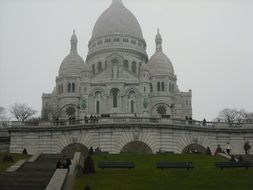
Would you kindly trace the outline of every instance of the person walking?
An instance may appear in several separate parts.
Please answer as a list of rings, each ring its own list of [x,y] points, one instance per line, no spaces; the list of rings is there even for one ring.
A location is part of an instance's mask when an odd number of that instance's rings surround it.
[[[228,141],[226,145],[225,144],[225,149],[227,154],[230,155],[231,150],[231,146]]]
[[[248,155],[249,153],[249,149],[250,151],[251,147],[249,143],[249,141],[247,141],[244,145],[245,154]]]

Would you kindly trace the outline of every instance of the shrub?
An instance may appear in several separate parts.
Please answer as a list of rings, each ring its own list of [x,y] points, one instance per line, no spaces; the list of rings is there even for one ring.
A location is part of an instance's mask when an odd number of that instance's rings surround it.
[[[22,154],[27,155],[28,155],[26,148],[25,147],[22,153]]]
[[[212,155],[211,151],[209,147],[207,147],[206,152],[207,155]]]
[[[83,173],[90,174],[91,173],[95,173],[95,170],[93,161],[91,156],[90,153],[86,159],[85,158]]]
[[[89,155],[93,155],[94,153],[93,147],[90,147],[89,151]]]
[[[3,160],[3,162],[14,162],[14,161],[13,157],[9,154],[5,154],[7,155],[4,155]]]
[[[85,186],[84,190],[91,190],[90,186],[88,185],[86,186]]]

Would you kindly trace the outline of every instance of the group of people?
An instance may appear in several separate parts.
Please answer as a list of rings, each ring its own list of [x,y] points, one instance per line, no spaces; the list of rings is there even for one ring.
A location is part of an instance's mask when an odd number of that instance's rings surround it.
[[[71,164],[71,160],[65,155],[59,159],[56,165],[56,168],[59,169],[68,169],[68,172]]]
[[[84,117],[85,123],[89,123],[90,120],[90,123],[98,123],[99,116],[97,115],[98,116],[94,115],[90,115],[89,119],[86,115]]]
[[[244,144],[243,148],[245,152],[246,155],[250,154],[249,153],[249,149],[250,151],[251,147],[249,143],[249,141],[248,141]],[[229,155],[230,155],[231,151],[231,146],[229,142],[227,142],[225,146],[225,153]],[[218,145],[216,149],[214,154],[217,155],[218,153],[222,153],[223,151],[220,145]]]

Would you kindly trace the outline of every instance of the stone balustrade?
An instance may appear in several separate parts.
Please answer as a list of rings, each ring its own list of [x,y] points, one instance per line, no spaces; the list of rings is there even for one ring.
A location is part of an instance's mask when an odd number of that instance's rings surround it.
[[[222,122],[207,122],[192,120],[184,120],[164,118],[159,118],[139,117],[111,117],[107,118],[90,118],[79,120],[62,120],[51,122],[39,121],[41,122],[23,122],[15,121],[9,122],[9,127],[61,127],[76,126],[95,125],[118,124],[116,125],[125,124],[148,124],[152,125],[156,124],[165,125],[173,125],[178,127],[183,126],[210,128],[211,129],[216,128],[221,129],[225,128],[230,129],[234,129],[232,128],[239,129],[237,128],[244,129],[253,128],[253,123],[234,123],[230,124]],[[3,133],[0,129],[0,136],[4,134]],[[5,131],[5,134],[9,132]]]

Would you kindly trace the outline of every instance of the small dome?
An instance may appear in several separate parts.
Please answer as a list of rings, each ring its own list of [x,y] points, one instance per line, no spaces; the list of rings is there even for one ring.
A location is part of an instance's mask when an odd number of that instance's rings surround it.
[[[77,38],[74,31],[70,41],[71,45],[71,49],[69,54],[63,61],[60,67],[59,72],[59,76],[80,76],[84,66],[84,62],[82,58],[78,55],[77,50]]]
[[[163,74],[161,75],[167,74],[165,75],[173,74],[174,76],[174,71],[173,66],[169,58],[163,53],[162,48],[162,37],[158,29],[155,41],[156,43],[156,50],[155,54],[151,57],[148,63],[148,66],[152,75],[156,75]]]
[[[149,72],[149,69],[146,63],[142,63],[140,69],[140,71],[144,71]]]
[[[112,4],[111,5],[108,9],[104,11],[98,19],[94,27],[92,35],[92,39],[114,34],[123,34],[132,36],[141,39],[143,39],[142,31],[140,25],[137,20],[135,16],[126,8],[124,6],[121,0],[113,0]]]
[[[83,71],[84,64],[85,64],[83,60],[77,53],[71,52],[63,61],[60,67],[59,72],[59,76],[80,76],[82,69]]]
[[[152,75],[167,74],[174,74],[174,71],[173,66],[169,58],[161,51],[157,51],[150,59],[148,63],[148,65],[150,72]]]

